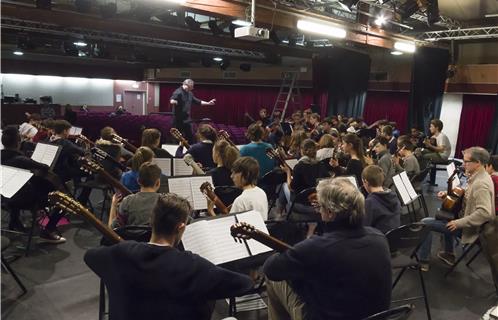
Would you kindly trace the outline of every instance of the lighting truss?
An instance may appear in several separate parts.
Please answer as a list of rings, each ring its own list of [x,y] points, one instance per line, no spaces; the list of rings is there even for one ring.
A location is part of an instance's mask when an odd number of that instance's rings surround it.
[[[450,30],[432,31],[421,33],[417,38],[428,41],[451,40],[466,40],[481,39],[498,38],[498,26],[493,26],[489,27],[470,28]]]
[[[58,25],[38,22],[16,19],[2,17],[1,22],[2,28],[12,29],[22,31],[28,31],[63,36],[79,37],[83,36],[87,39],[96,40],[101,40],[116,43],[139,46],[162,48],[217,55],[246,58],[265,59],[264,53],[256,51],[222,47],[190,43],[178,41],[160,39],[149,37],[139,36],[121,33],[75,28],[62,27]]]

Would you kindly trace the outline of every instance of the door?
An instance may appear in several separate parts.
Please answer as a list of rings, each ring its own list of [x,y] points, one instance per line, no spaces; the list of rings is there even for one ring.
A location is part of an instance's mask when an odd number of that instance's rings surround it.
[[[136,115],[144,115],[145,105],[145,92],[135,91],[125,91],[124,96],[124,101],[123,99],[124,104],[124,108],[129,112]]]

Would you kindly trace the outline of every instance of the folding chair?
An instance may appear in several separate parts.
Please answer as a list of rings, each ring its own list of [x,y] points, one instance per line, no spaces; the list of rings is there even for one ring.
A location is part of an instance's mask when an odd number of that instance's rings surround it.
[[[1,253],[2,251],[1,260],[2,267],[4,267],[7,272],[11,274],[15,281],[21,289],[22,291],[21,295],[19,295],[19,297],[27,293],[27,289],[26,288],[12,268],[4,257],[3,252],[8,248],[10,244],[10,240],[7,237],[1,236]]]
[[[321,221],[320,215],[315,209],[310,202],[308,197],[312,194],[317,192],[315,187],[311,187],[303,190],[297,194],[295,196],[287,213],[287,221],[295,222],[299,223],[306,222],[317,222]]]
[[[386,310],[375,314],[361,320],[405,320],[409,318],[415,308],[414,305],[405,305],[401,306]]]
[[[413,223],[412,224],[404,225],[390,231],[386,234],[392,255],[391,261],[393,269],[401,269],[391,287],[394,289],[401,277],[407,269],[414,268],[418,271],[422,290],[423,296],[419,296],[400,300],[398,301],[403,301],[423,298],[424,300],[428,320],[431,319],[430,309],[422,270],[416,254],[417,251],[430,230],[424,223]]]
[[[276,168],[271,171],[267,173],[259,180],[258,184],[266,193],[269,205],[268,210],[268,216],[271,210],[276,203],[280,192],[282,188],[283,183],[285,183],[287,179],[287,175],[281,168]]]

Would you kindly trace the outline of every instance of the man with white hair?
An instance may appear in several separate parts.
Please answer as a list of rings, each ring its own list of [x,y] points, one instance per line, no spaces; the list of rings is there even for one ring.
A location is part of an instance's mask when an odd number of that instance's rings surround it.
[[[191,122],[190,116],[192,103],[203,105],[214,105],[217,99],[213,99],[206,101],[199,99],[193,95],[192,91],[194,88],[194,81],[191,79],[186,79],[179,88],[174,91],[170,99],[170,104],[174,107],[173,111],[174,115],[173,127],[177,128],[191,144],[193,140]]]
[[[370,227],[363,227],[362,223],[365,213],[365,200],[362,194],[347,178],[340,177],[320,181],[317,188],[319,209],[324,226],[324,233],[320,236],[314,236],[297,244],[285,252],[273,255],[265,263],[263,268],[267,278],[268,306],[269,320],[280,319],[325,319],[329,320],[340,319],[361,319],[389,308],[391,296],[391,262],[388,243],[384,235],[379,231]]]

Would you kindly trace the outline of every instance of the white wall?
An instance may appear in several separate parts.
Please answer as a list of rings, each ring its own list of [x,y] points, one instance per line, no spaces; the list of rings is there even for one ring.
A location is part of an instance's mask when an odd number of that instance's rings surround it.
[[[39,96],[52,96],[54,104],[68,104],[77,105],[86,104],[92,106],[113,106],[113,100],[114,81],[109,79],[98,79],[48,76],[44,76],[20,74],[1,74],[1,80],[4,95],[9,96],[19,95],[21,99],[28,98],[33,98],[39,101]]]
[[[463,94],[450,94],[446,93],[443,97],[442,107],[441,112],[440,119],[443,123],[443,131],[448,137],[450,141],[452,148],[451,152],[450,157],[462,158],[462,155],[454,155],[455,150],[458,136],[460,119],[462,109],[463,101]]]

